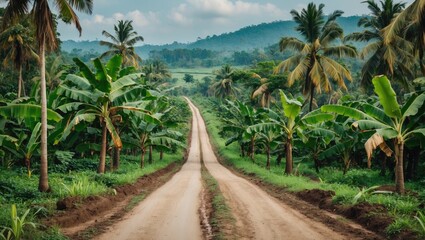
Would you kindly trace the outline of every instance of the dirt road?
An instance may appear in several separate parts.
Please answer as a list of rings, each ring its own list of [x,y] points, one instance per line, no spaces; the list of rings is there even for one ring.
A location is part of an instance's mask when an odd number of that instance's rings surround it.
[[[200,167],[200,152],[198,132],[198,127],[192,129],[192,141],[189,154],[187,161],[179,172],[175,174],[172,179],[150,195],[127,215],[122,221],[112,226],[101,235],[94,239],[106,240],[117,239],[115,240],[164,239],[202,239],[202,233],[198,211],[200,204],[199,198],[202,185],[201,180]],[[193,118],[193,126],[197,126],[196,118]]]
[[[118,239],[122,240],[135,239],[168,239],[183,240],[202,239],[202,233],[198,211],[200,206],[200,194],[202,186],[200,172],[200,166],[201,157],[212,176],[218,181],[220,189],[236,220],[236,236],[225,236],[226,239],[295,239],[299,240],[308,239],[318,240],[323,239],[363,239],[339,234],[323,224],[319,221],[313,221],[280,201],[271,196],[257,186],[242,178],[237,176],[221,165],[217,160],[210,143],[204,122],[197,108],[188,100],[193,113],[191,146],[187,162],[180,171],[168,182],[150,195],[133,210],[121,221],[111,227],[102,235],[96,238],[101,240]]]
[[[346,237],[335,232],[319,222],[314,222],[303,215],[293,210],[288,206],[267,194],[257,186],[242,178],[235,175],[220,164],[219,164],[213,151],[207,134],[205,124],[197,108],[191,102],[190,105],[194,117],[198,123],[203,160],[208,170],[211,174],[218,182],[221,190],[237,221],[238,234],[237,239],[313,239],[317,240],[322,239],[346,239]],[[196,139],[192,139],[193,144]]]

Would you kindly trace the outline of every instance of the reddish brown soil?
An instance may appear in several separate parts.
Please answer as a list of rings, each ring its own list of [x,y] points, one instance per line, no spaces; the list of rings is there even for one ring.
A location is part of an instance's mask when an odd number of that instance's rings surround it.
[[[45,220],[44,224],[48,226],[57,226],[61,228],[67,236],[73,239],[84,239],[84,230],[91,228],[95,228],[97,233],[101,232],[105,228],[122,217],[127,212],[126,207],[131,200],[136,195],[149,194],[169,180],[180,168],[182,164],[172,163],[165,168],[148,175],[139,178],[135,184],[127,184],[116,188],[117,195],[92,196],[84,199],[77,197],[69,197],[57,202],[57,206],[58,210],[63,210]],[[104,215],[108,215],[108,218],[104,218]]]

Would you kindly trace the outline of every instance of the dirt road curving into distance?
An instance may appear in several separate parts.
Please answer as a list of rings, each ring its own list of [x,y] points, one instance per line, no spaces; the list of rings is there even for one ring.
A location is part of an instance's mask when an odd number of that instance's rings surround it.
[[[256,185],[234,174],[218,162],[209,140],[205,124],[197,108],[187,99],[193,114],[193,120],[191,146],[187,162],[182,168],[180,172],[176,173],[172,179],[150,195],[118,223],[109,227],[104,233],[95,239],[105,240],[116,239],[123,240],[154,239],[192,240],[203,239],[198,211],[200,207],[200,194],[202,186],[200,171],[202,159],[211,175],[218,181],[220,189],[236,220],[236,236],[224,236],[225,239],[294,239],[299,240],[310,239],[319,240],[324,239],[328,240],[335,239],[365,239],[356,234],[352,236],[342,228],[343,235],[334,231],[319,221],[315,221],[294,210],[289,206],[271,196]],[[381,239],[373,237],[368,239]]]
[[[150,195],[129,213],[123,220],[112,226],[101,235],[94,239],[105,240],[130,240],[153,239],[157,240],[168,239],[172,240],[181,239],[202,239],[202,232],[198,212],[200,205],[200,194],[202,186],[200,168],[201,170],[198,128],[194,127],[192,130],[192,141],[187,161],[179,172],[174,175],[172,179]],[[192,121],[193,127],[198,125],[194,117]]]
[[[204,121],[201,116],[198,109],[190,102],[189,104],[194,116],[198,123],[203,161],[211,175],[218,181],[221,190],[236,219],[237,234],[236,239],[298,239],[296,240],[311,239],[317,240],[324,239],[347,239],[347,236],[343,236],[321,223],[313,221],[274,198],[258,187],[245,179],[237,176],[221,165],[217,160],[209,140]],[[196,138],[191,141],[195,142]]]

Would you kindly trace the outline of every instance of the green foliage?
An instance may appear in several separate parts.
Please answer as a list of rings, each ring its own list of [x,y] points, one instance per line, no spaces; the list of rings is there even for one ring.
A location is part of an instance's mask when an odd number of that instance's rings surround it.
[[[70,184],[68,184],[62,183],[63,189],[60,189],[59,194],[59,195],[63,197],[68,196],[76,196],[87,197],[93,195],[98,195],[103,193],[107,191],[106,187],[98,183],[92,179],[88,176],[84,175],[74,175],[74,178]]]
[[[414,223],[412,219],[406,218],[398,218],[391,224],[387,227],[386,232],[389,236],[395,236],[403,231],[403,230],[408,229],[412,226],[414,225]]]
[[[27,217],[30,212],[31,209],[27,209],[23,214],[22,216],[18,216],[18,214],[17,209],[15,204],[12,204],[11,208],[11,212],[10,225],[6,227],[3,227],[3,228],[2,232],[0,232],[0,237],[2,237],[7,240],[12,239],[16,240],[20,240],[23,237],[24,233],[24,228],[28,225],[34,228],[36,228],[36,227],[35,223],[28,221]]]
[[[425,236],[425,214],[421,212],[418,211],[416,216],[413,217],[417,220],[417,221],[419,225],[419,230],[422,235]]]

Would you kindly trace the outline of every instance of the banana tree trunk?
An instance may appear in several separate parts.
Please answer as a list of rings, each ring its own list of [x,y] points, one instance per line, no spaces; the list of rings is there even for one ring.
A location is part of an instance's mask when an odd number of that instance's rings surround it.
[[[286,164],[285,173],[288,174],[292,174],[293,168],[292,148],[292,139],[287,139],[286,144]]]
[[[267,170],[270,170],[270,144],[267,144],[267,150],[266,148],[267,154],[267,161],[266,166]]]
[[[149,160],[148,158],[149,164],[152,164],[153,162],[153,155],[152,157],[153,151],[153,147],[151,146],[149,146]]]
[[[145,155],[145,151],[144,146],[141,151],[141,156],[140,167],[143,169],[145,165],[145,159],[144,161]]]
[[[251,137],[250,146],[250,157],[253,162],[255,162],[254,158],[255,150],[255,138],[253,137]]]
[[[39,191],[44,192],[49,191],[48,174],[48,162],[47,139],[47,102],[46,89],[45,54],[45,41],[42,41],[40,45],[40,75],[41,81],[40,86],[41,108],[41,139],[40,143],[41,151],[40,170],[39,187]]]
[[[396,192],[400,194],[404,194],[405,192],[404,179],[404,165],[403,160],[404,148],[404,144],[402,141],[401,143],[396,140],[395,147],[396,167],[395,173],[396,179],[395,178],[396,184]]]
[[[102,139],[101,144],[100,159],[98,169],[98,173],[103,174],[105,171],[106,156],[107,140],[107,131],[106,122],[105,124],[102,120]]]

